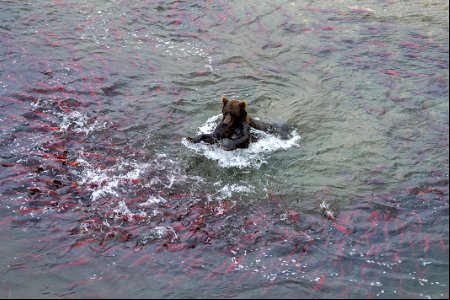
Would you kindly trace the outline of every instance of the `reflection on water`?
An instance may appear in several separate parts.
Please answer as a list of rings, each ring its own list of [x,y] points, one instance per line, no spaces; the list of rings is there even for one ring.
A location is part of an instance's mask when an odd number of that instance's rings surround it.
[[[70,1],[0,2],[0,254],[0,294],[5,297],[129,297],[368,298],[448,298],[448,62],[448,1],[224,1]],[[184,137],[212,130],[220,115],[220,97],[224,95],[248,101],[250,115],[266,121],[293,125],[292,135],[286,139],[254,131],[261,138],[249,148],[228,152],[215,145],[189,144]]]

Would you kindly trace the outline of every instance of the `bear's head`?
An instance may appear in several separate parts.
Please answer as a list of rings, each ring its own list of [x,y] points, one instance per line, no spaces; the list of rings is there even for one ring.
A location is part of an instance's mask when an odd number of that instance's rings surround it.
[[[236,127],[243,122],[248,122],[248,115],[246,110],[247,106],[247,101],[232,100],[228,100],[225,96],[221,98],[223,105],[222,111],[223,117],[222,123],[228,127],[232,128]]]

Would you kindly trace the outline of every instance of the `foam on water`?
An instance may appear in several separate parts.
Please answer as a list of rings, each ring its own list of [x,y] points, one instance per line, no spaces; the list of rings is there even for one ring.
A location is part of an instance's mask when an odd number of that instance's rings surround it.
[[[159,154],[152,160],[145,162],[122,159],[118,160],[114,165],[107,167],[96,166],[95,163],[90,162],[85,158],[82,152],[76,161],[84,168],[80,174],[80,184],[86,185],[91,192],[91,199],[95,201],[106,196],[116,198],[121,196],[127,190],[133,190],[137,183],[148,177],[152,178],[149,182],[142,181],[142,188],[153,188],[158,190],[170,188],[176,183],[183,182],[188,178],[185,175],[181,174],[175,162],[167,158],[165,154]],[[142,203],[143,206],[150,206],[153,204],[164,203],[166,200],[160,196],[150,196],[145,203]]]
[[[200,154],[211,160],[216,160],[221,167],[226,168],[235,167],[243,169],[247,167],[258,168],[263,164],[267,163],[267,155],[280,150],[285,150],[295,146],[299,147],[298,143],[301,137],[295,129],[290,134],[290,138],[286,140],[280,138],[275,135],[266,133],[252,128],[252,132],[258,137],[258,141],[254,143],[251,143],[249,147],[245,149],[237,149],[234,151],[226,151],[217,144],[212,145],[201,142],[197,144],[193,144],[185,139],[181,140],[183,145],[199,154]],[[210,118],[198,128],[197,134],[203,134],[212,133],[222,115],[220,114]]]
[[[250,187],[245,186],[241,185],[235,184],[228,185],[230,184],[227,184],[220,189],[218,191],[217,199],[221,200],[229,198],[231,198],[233,194],[248,194],[252,192],[254,190]],[[215,184],[220,186],[220,183]]]
[[[146,202],[138,204],[138,206],[143,207],[151,207],[155,205],[156,204],[161,203],[165,203],[168,201],[160,196],[155,196],[151,195],[147,200]]]
[[[326,202],[326,200],[323,200],[320,205],[320,208],[324,214],[328,219],[335,219],[335,214],[331,208],[329,203]]]
[[[96,120],[92,122],[87,115],[85,115],[77,111],[74,111],[67,114],[58,114],[58,116],[62,118],[62,122],[59,125],[61,131],[66,133],[69,129],[77,133],[83,133],[87,135],[94,131],[106,128],[108,122],[104,122],[103,125]]]
[[[78,160],[79,164],[85,167],[82,174],[80,184],[89,184],[94,187],[90,188],[92,191],[91,197],[94,201],[107,195],[115,197],[119,197],[119,190],[130,183],[130,181],[139,179],[142,174],[149,166],[148,164],[141,164],[134,162],[122,161],[112,167],[103,169],[94,167],[88,162],[79,156]]]

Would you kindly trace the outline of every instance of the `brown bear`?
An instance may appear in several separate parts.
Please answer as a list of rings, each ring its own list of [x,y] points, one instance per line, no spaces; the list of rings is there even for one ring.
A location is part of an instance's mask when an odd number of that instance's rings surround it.
[[[247,102],[234,99],[229,101],[225,96],[221,98],[223,104],[222,113],[223,117],[221,122],[211,134],[201,134],[194,137],[189,137],[187,138],[190,142],[197,143],[204,141],[211,144],[227,139],[223,146],[224,149],[230,151],[239,148],[248,148],[250,141],[254,141],[255,139],[250,132],[250,127],[269,133],[274,133],[277,126],[253,119],[248,114],[246,110],[247,106]]]

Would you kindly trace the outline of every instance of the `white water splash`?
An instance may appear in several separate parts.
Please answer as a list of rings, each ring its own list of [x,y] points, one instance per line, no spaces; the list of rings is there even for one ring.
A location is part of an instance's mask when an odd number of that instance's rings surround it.
[[[234,193],[239,194],[248,194],[252,192],[252,188],[249,187],[236,184],[232,184],[232,185],[227,184],[221,188],[218,192],[217,199],[220,200],[231,198]]]
[[[87,155],[81,150],[77,162],[82,169],[80,172],[76,172],[79,177],[79,184],[85,186],[85,188],[91,192],[91,200],[96,201],[106,197],[110,199],[120,199],[124,195],[150,189],[156,193],[148,196],[143,202],[139,204],[139,208],[146,209],[168,202],[164,193],[176,186],[183,185],[187,182],[195,184],[204,182],[201,177],[189,177],[185,175],[177,162],[167,157],[167,154],[158,154],[152,159],[145,162],[132,159],[119,158],[114,164],[106,166],[101,164],[97,164],[95,160],[89,159],[89,155]]]
[[[183,145],[199,154],[204,156],[209,159],[218,161],[220,167],[227,168],[231,167],[244,168],[249,167],[258,168],[263,164],[267,163],[267,155],[280,150],[286,150],[292,147],[300,145],[298,143],[301,138],[297,131],[293,130],[291,133],[291,138],[285,140],[280,138],[275,135],[266,133],[252,128],[252,132],[258,137],[258,141],[254,143],[251,143],[249,147],[245,149],[237,149],[233,151],[226,151],[216,144],[212,145],[202,142],[194,144],[185,139],[181,140]],[[197,134],[203,134],[212,133],[221,117],[220,114],[210,118],[202,125],[198,129]]]
[[[83,133],[87,135],[94,131],[106,128],[108,122],[105,122],[102,124],[95,120],[92,124],[88,116],[84,115],[77,111],[73,111],[68,114],[56,114],[63,119],[59,125],[60,131],[65,132],[71,130],[77,133]]]
[[[143,207],[152,207],[156,204],[162,203],[166,203],[168,201],[160,196],[150,196],[147,200],[146,202],[138,204],[138,206]]]
[[[121,189],[126,188],[134,180],[138,180],[147,170],[150,166],[150,164],[146,164],[135,162],[122,160],[118,162],[118,164],[108,168],[97,168],[85,160],[80,156],[77,161],[84,169],[81,175],[80,184],[92,186],[88,189],[92,190],[91,199],[95,201],[100,198],[107,196],[112,197],[119,197]]]
[[[325,202],[327,201],[325,200],[324,199],[320,205],[320,208],[324,214],[328,219],[330,219],[334,220],[335,218],[335,214],[331,208],[329,203]]]

